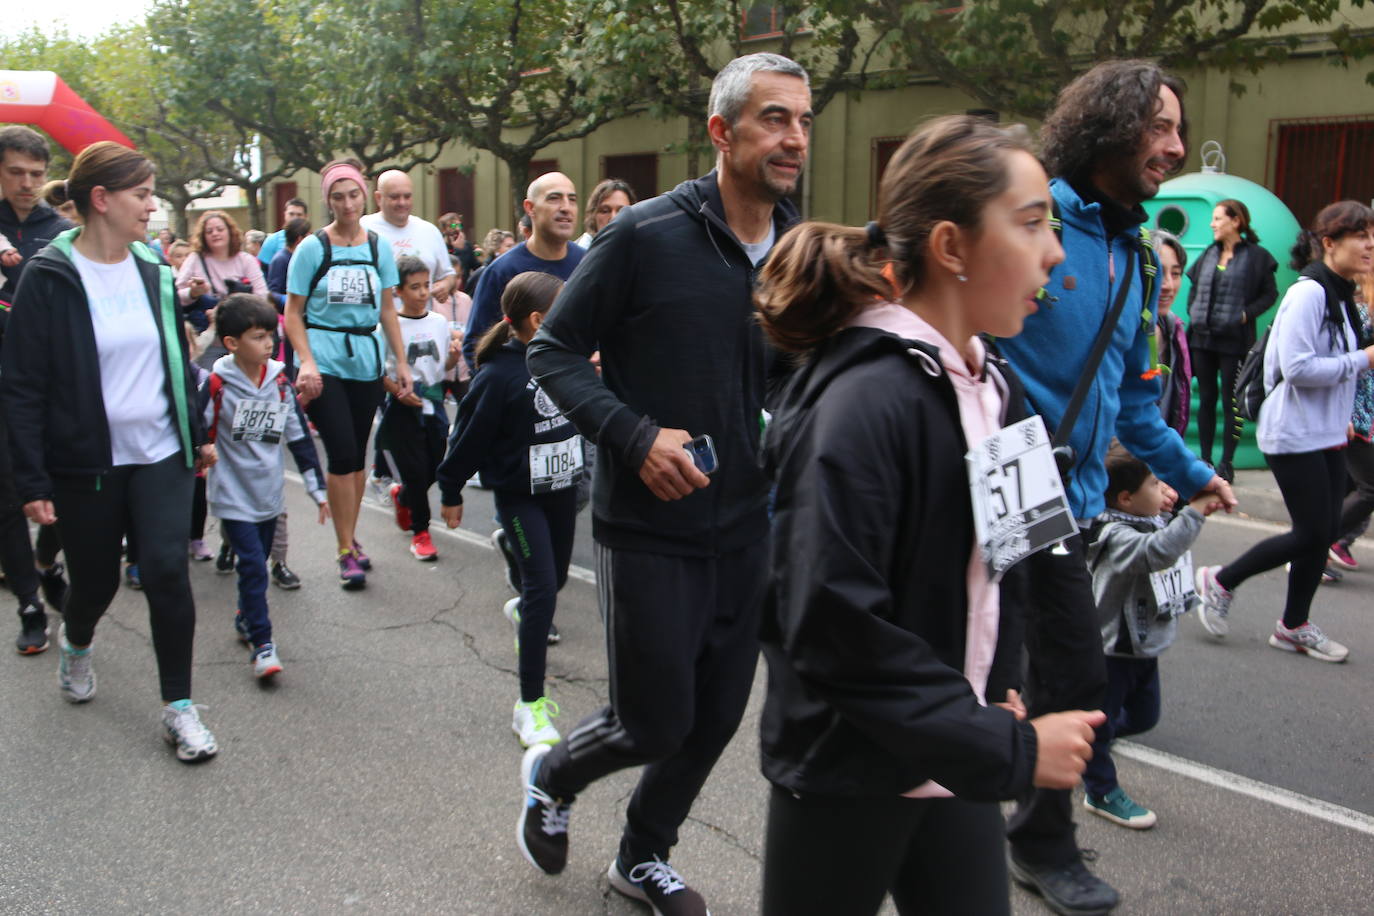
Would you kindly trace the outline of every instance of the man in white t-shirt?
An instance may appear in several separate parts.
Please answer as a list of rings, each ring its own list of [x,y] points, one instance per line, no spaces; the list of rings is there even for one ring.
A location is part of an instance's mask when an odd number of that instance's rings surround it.
[[[425,263],[432,279],[431,300],[447,300],[454,286],[456,278],[442,234],[434,224],[412,215],[413,201],[413,185],[408,175],[398,170],[389,170],[379,175],[374,196],[380,212],[365,215],[361,220],[362,225],[388,241],[396,258],[408,255],[416,256]]]

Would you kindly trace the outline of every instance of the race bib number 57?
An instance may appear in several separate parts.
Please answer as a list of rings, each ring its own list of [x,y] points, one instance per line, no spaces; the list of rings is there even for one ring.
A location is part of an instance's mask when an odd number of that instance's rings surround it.
[[[1048,434],[1040,417],[1034,416],[998,431],[966,454],[976,535],[992,581],[998,581],[1007,570],[1029,555],[1076,533],[1077,529],[1065,499],[1062,482],[1052,456]]]

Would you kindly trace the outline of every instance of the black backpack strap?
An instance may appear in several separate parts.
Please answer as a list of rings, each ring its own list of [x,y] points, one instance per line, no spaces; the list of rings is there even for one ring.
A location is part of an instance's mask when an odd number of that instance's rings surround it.
[[[326,230],[322,228],[315,233],[315,237],[320,243],[322,247],[322,260],[313,277],[306,293],[307,301],[320,282],[328,272],[332,263],[332,246]]]
[[[379,239],[377,234],[371,230],[367,230],[367,236],[370,252],[370,265],[379,273]]]
[[[1067,471],[1058,452],[1068,446],[1071,433],[1089,390],[1094,383],[1096,373],[1124,307],[1129,294],[1132,273],[1136,251],[1133,245],[1128,250],[1128,261],[1125,270],[1121,272],[1121,285],[1099,331],[1092,350],[1055,433],[1052,442],[1061,471]],[[1072,456],[1066,456],[1068,460],[1072,463]]]

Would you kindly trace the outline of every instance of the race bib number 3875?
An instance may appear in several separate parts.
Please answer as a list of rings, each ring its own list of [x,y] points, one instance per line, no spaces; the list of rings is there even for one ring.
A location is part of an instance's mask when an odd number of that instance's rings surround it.
[[[976,535],[992,580],[998,582],[1007,569],[1031,554],[1076,533],[1076,527],[1065,499],[1063,486],[1050,449],[1049,438],[1039,415],[1001,429],[966,454]]]
[[[238,402],[235,407],[231,434],[233,441],[259,441],[271,444],[280,443],[286,425],[288,405],[282,400],[263,400],[245,399]]]

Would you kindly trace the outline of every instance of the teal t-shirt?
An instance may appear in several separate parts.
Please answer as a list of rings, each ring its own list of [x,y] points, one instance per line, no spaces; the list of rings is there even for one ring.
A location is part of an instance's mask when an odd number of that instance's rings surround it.
[[[378,239],[378,268],[370,265],[371,252],[368,244],[347,247],[333,246],[330,269],[313,290],[307,288],[323,260],[323,249],[318,239],[312,235],[302,240],[293,254],[288,268],[287,293],[306,297],[306,323],[325,327],[309,327],[307,332],[312,353],[321,374],[352,380],[370,381],[380,377],[383,370],[383,343],[379,346],[370,329],[366,335],[329,330],[325,328],[371,329],[378,326],[382,291],[395,286],[399,282],[391,247],[383,237]],[[340,261],[358,261],[356,265],[341,265]]]

